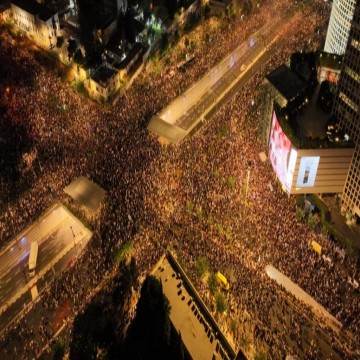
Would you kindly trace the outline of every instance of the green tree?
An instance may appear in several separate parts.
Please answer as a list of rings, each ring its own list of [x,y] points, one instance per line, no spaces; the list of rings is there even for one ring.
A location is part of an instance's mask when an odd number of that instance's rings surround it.
[[[173,345],[174,349],[172,353],[172,357],[170,357],[174,360],[184,360],[185,358],[184,346],[183,343],[180,331],[178,332],[174,331],[175,333],[175,338],[174,343]]]
[[[171,310],[169,301],[163,293],[162,284],[158,279],[153,276],[148,276],[143,283],[139,300],[137,306],[136,316],[129,330],[126,340],[126,346],[125,348],[126,356],[135,357],[135,354],[140,354],[141,358],[155,358],[164,359],[168,354],[169,348],[171,327],[169,315]]]
[[[234,189],[235,185],[235,181],[233,177],[234,176],[229,176],[227,180],[227,183],[230,189]]]
[[[302,208],[297,207],[296,210],[296,216],[298,220],[302,220],[304,217],[304,210],[303,212]]]
[[[266,360],[267,357],[265,352],[261,351],[262,352],[257,353],[254,358],[254,360]]]
[[[323,236],[327,236],[328,234],[328,230],[326,226],[324,225],[322,225],[321,228],[321,233]]]
[[[71,341],[70,344],[70,359],[79,360],[89,360],[97,358],[97,347],[102,347],[107,346],[114,340],[114,331],[115,327],[114,318],[111,312],[106,311],[106,305],[99,302],[93,302],[88,305],[83,313],[77,315],[74,322]]]
[[[132,257],[129,264],[127,264],[126,259],[122,260],[119,265],[118,274],[116,281],[116,285],[113,292],[113,300],[115,305],[118,306],[122,305],[131,293],[131,288],[137,289],[138,285],[138,270],[135,259],[136,258]]]
[[[58,338],[52,349],[52,359],[55,360],[62,360],[64,356],[65,352],[65,343],[63,339],[62,338]]]
[[[117,264],[119,264],[128,257],[131,253],[133,248],[133,245],[131,241],[127,242],[119,249],[115,251],[114,256],[114,262]]]
[[[216,296],[215,298],[216,306],[216,310],[220,313],[224,313],[227,309],[227,305],[225,297],[222,293],[219,292]]]
[[[200,277],[204,276],[204,274],[208,271],[209,265],[207,260],[206,257],[200,257],[196,262],[196,269],[197,273]]]
[[[230,329],[232,333],[236,338],[238,330],[237,321],[236,323],[235,319],[231,319],[230,324]]]
[[[165,0],[165,5],[167,9],[169,17],[171,20],[174,19],[174,16],[176,12],[178,9],[178,1],[176,0]]]
[[[214,294],[215,294],[218,288],[218,282],[215,274],[211,272],[208,278],[208,286],[210,291]]]
[[[311,212],[308,216],[308,225],[310,229],[314,229],[316,222],[316,218]]]

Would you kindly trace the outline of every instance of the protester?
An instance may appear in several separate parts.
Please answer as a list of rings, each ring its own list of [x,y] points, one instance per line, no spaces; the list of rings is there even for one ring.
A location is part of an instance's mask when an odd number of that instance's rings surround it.
[[[3,245],[56,201],[64,198],[63,188],[79,175],[84,175],[105,188],[107,194],[100,218],[93,223],[100,246],[90,245],[83,256],[41,295],[43,311],[38,332],[20,319],[0,342],[5,355],[14,357],[18,352],[36,355],[52,336],[52,315],[67,301],[71,302],[69,318],[83,309],[92,291],[112,268],[111,256],[126,242],[132,241],[139,270],[143,275],[150,270],[169,246],[178,254],[209,307],[212,303],[205,285],[198,278],[195,271],[197,258],[206,256],[212,269],[233,268],[236,281],[232,285],[227,299],[244,326],[250,326],[258,345],[264,342],[272,345],[270,358],[283,358],[286,353],[302,350],[291,348],[284,335],[299,337],[301,324],[312,314],[303,304],[289,314],[294,325],[289,327],[282,320],[281,313],[289,311],[287,305],[293,298],[268,279],[264,271],[265,265],[272,264],[298,284],[341,321],[359,340],[360,328],[360,308],[358,297],[347,284],[347,272],[352,273],[355,265],[349,261],[346,270],[336,259],[335,245],[310,230],[307,225],[296,218],[294,201],[281,190],[270,164],[261,162],[258,154],[264,150],[257,133],[259,93],[265,74],[289,59],[292,54],[313,39],[312,47],[319,47],[314,29],[325,29],[329,15],[328,5],[319,0],[311,2],[296,14],[284,31],[288,37],[278,40],[278,48],[266,65],[230,102],[216,113],[208,126],[178,146],[164,146],[150,136],[146,128],[151,116],[159,111],[273,16],[284,19],[292,10],[295,2],[278,0],[275,6],[273,1],[266,1],[248,18],[241,20],[235,17],[228,20],[228,25],[205,32],[194,50],[195,59],[185,72],[178,71],[175,66],[181,55],[175,50],[169,53],[169,65],[163,64],[163,73],[176,72],[172,77],[146,72],[135,82],[130,90],[114,106],[99,106],[81,97],[54,75],[52,70],[38,63],[25,47],[11,45],[7,31],[0,28],[0,57],[14,63],[0,85],[0,93],[5,95],[1,103],[7,107],[3,118],[25,128],[32,145],[31,159],[34,171],[26,171],[18,182],[23,190],[31,181],[31,186],[14,201],[11,180],[0,185],[4,205],[0,218],[0,235]],[[307,246],[309,239],[314,237],[321,243],[323,250],[334,262],[331,268]],[[330,329],[325,329],[340,354],[346,357],[350,346],[337,339]],[[319,348],[316,342],[303,351],[307,359],[316,358]],[[6,343],[13,336],[25,347],[8,349]],[[229,186],[229,177],[234,178],[234,186]],[[276,331],[270,326],[276,317]],[[245,311],[251,315],[251,321],[244,316]]]

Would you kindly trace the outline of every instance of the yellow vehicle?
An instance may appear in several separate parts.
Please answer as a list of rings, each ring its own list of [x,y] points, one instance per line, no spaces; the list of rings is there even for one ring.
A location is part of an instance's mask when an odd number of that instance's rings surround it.
[[[228,283],[227,279],[222,273],[218,271],[216,274],[216,278],[219,284],[223,289],[228,290],[229,290],[230,286],[229,281]]]

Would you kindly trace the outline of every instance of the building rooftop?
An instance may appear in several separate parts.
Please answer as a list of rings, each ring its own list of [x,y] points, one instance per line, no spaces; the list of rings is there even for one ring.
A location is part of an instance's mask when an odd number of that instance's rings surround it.
[[[104,65],[101,65],[91,77],[92,79],[103,87],[107,87],[109,84],[110,79],[115,75],[116,75],[116,71]]]
[[[182,339],[187,350],[192,358],[201,360],[209,359],[230,360],[235,359],[236,353],[224,335],[197,293],[195,289],[172,254],[169,251],[166,256],[161,259],[152,273],[155,276],[161,280],[164,293],[169,300],[171,308],[170,319],[174,327],[181,333]],[[237,359],[243,360],[247,359],[240,350]]]
[[[115,20],[115,16],[110,12],[106,12],[101,16],[100,16],[96,24],[96,28],[99,30],[104,30]]]
[[[138,55],[139,52],[143,52],[143,47],[141,43],[135,43],[135,44],[128,54],[124,60],[122,60],[118,67],[120,68],[118,69],[126,68],[128,64],[132,61],[134,57]]]
[[[324,103],[331,108],[331,102],[329,106],[326,101],[331,101],[331,99],[323,100],[328,96],[323,88],[320,99],[319,96],[321,84],[314,83],[313,74],[304,77],[309,79],[304,81],[296,72],[285,65],[282,65],[266,76],[270,84],[277,89],[288,102],[286,106],[277,103],[275,107],[282,128],[296,147],[304,149],[309,148],[329,148],[352,147],[353,143],[346,134],[338,131],[336,123],[331,122],[330,111],[327,111]],[[294,67],[306,67],[308,63],[310,71],[313,72],[313,64],[315,60],[315,53],[303,54],[297,52]]]
[[[100,207],[104,199],[106,191],[100,187],[100,186],[96,184],[84,177],[80,176],[74,180],[74,181],[64,188],[64,192],[70,196],[75,200],[81,204],[85,206],[94,212],[96,212]]]
[[[43,5],[36,2],[37,1],[29,0],[12,0],[11,3],[20,8],[33,15],[38,15],[39,17],[42,21],[46,21],[53,16],[56,12],[55,12]]]
[[[317,62],[318,66],[331,68],[334,70],[341,70],[343,56],[341,55],[334,54],[321,51],[321,52],[318,53],[317,58]]]
[[[0,3],[0,13],[1,13],[9,9],[10,9],[11,6],[10,1],[6,0],[1,0]]]
[[[317,103],[318,89],[317,88],[311,101],[300,109],[297,113],[291,116],[292,120],[287,118],[286,109],[282,109],[277,105],[275,108],[278,119],[282,128],[294,146],[300,149],[323,148],[352,148],[354,145],[351,139],[340,132],[339,133],[335,130],[329,130],[328,125],[332,123],[330,114],[322,110]],[[332,127],[336,129],[336,125]]]
[[[304,92],[307,88],[307,84],[289,68],[284,64],[279,67],[266,75],[266,79],[281,93],[286,100],[290,101],[296,97]]]
[[[39,14],[38,12],[39,17],[42,21],[46,21],[50,19],[50,18],[56,14],[57,13],[48,8],[39,4],[40,5],[39,10]]]
[[[317,101],[320,87],[319,83],[315,90],[314,94],[312,98],[302,112],[298,113],[296,118],[296,122],[298,127],[298,137],[303,139],[306,138],[319,138],[324,139],[327,135],[327,123],[330,117],[330,114],[324,111],[317,105]]]

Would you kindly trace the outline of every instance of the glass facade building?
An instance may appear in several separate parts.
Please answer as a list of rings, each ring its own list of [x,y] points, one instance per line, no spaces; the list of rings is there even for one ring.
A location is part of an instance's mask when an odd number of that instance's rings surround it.
[[[343,61],[342,69],[338,86],[338,93],[336,97],[333,109],[333,113],[339,121],[341,127],[351,138],[355,144],[355,150],[348,174],[343,193],[343,204],[348,212],[354,215],[355,214],[360,218],[360,0],[356,0],[355,8],[347,45]]]
[[[324,51],[326,52],[339,54],[340,55],[344,55],[346,47],[350,29],[355,6],[357,0],[334,0],[333,3],[327,34]]]

